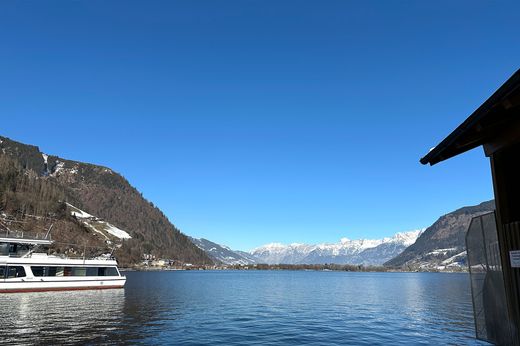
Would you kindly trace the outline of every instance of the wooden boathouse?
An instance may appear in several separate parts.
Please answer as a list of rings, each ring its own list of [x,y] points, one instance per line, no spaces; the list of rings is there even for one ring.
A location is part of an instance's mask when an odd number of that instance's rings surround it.
[[[481,271],[476,270],[477,265],[472,265],[470,255],[478,253],[467,240],[469,268],[472,275],[472,290],[477,333],[477,337],[496,344],[520,345],[520,70],[518,70],[457,128],[420,160],[420,163],[433,165],[482,145],[485,156],[490,160],[496,208],[493,225],[480,224],[485,239],[486,227],[491,228],[495,235],[497,265],[491,265],[490,255],[491,243],[481,246],[483,255],[487,257]],[[475,280],[485,271],[483,292],[474,289]],[[500,271],[499,282],[494,285],[488,285],[488,278]],[[481,305],[477,304],[479,299],[487,300]],[[498,283],[503,289],[496,288]]]

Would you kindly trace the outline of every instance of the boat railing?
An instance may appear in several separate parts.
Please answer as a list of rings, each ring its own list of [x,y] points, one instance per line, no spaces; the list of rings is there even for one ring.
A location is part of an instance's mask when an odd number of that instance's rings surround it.
[[[56,242],[52,241],[49,230],[46,234],[40,233],[27,232],[12,230],[8,230],[0,233],[0,239],[7,243],[20,241],[22,243],[31,244],[31,241],[36,241],[29,250],[25,249],[19,249],[19,251],[7,253],[8,249],[5,253],[0,253],[0,256],[8,256],[12,258],[27,258],[36,257],[32,254],[38,254],[37,249],[42,245],[46,247]],[[108,252],[100,247],[74,244],[65,244],[73,247],[80,251],[73,254],[55,253],[44,253],[48,256],[58,257],[62,259],[98,260],[116,260],[113,254],[114,248]],[[66,243],[58,243],[62,245]],[[52,251],[47,248],[47,251]],[[93,251],[87,251],[93,249]]]
[[[0,233],[0,237],[10,238],[23,239],[28,239],[47,240],[52,240],[51,235],[50,233],[27,233],[23,231],[9,230],[5,230],[4,232]]]
[[[72,256],[63,254],[50,254],[44,253],[49,257],[64,259],[81,260],[101,260],[112,261],[117,259],[112,255],[85,256],[80,254]],[[10,258],[29,258],[38,257],[39,253],[30,253],[24,252],[26,253],[9,253],[8,256]]]

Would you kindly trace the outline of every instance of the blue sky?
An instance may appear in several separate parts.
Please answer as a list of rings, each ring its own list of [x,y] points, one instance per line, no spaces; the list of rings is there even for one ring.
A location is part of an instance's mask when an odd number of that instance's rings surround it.
[[[489,165],[480,148],[434,167],[421,166],[418,160],[473,111],[520,66],[519,2],[467,1],[251,1],[88,1],[16,1],[0,3],[0,134],[22,142],[38,145],[42,151],[71,159],[109,166],[123,175],[159,208],[185,233],[245,250],[270,242],[336,242],[341,238],[376,238],[431,225],[442,213],[493,198]]]

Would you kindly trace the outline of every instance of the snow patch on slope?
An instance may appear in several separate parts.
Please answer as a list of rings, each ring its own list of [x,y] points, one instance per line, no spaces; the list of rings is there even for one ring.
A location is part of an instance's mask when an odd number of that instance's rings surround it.
[[[94,216],[84,211],[83,211],[76,207],[68,203],[66,203],[69,207],[71,210],[71,215],[72,215],[78,218],[94,218]]]
[[[70,210],[70,214],[81,220],[81,222],[91,229],[98,233],[102,234],[105,238],[109,239],[107,233],[117,238],[122,239],[131,239],[132,237],[125,231],[109,223],[86,212],[74,206],[69,203],[66,203]]]
[[[105,231],[121,239],[130,239],[131,237],[127,232],[116,227],[106,222],[104,222],[106,225]]]
[[[50,175],[56,175],[61,171],[63,170],[65,163],[61,161],[57,160],[56,163],[56,167],[55,165],[54,172]]]

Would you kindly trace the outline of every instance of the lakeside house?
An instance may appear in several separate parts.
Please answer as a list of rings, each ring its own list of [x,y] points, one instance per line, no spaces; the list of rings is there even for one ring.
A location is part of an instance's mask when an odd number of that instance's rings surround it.
[[[496,344],[520,345],[520,193],[520,70],[518,70],[487,100],[448,136],[419,161],[423,163],[433,165],[477,147],[482,146],[485,154],[490,160],[496,208],[496,213],[475,217],[468,230],[466,240],[471,277],[474,313],[477,338]]]

